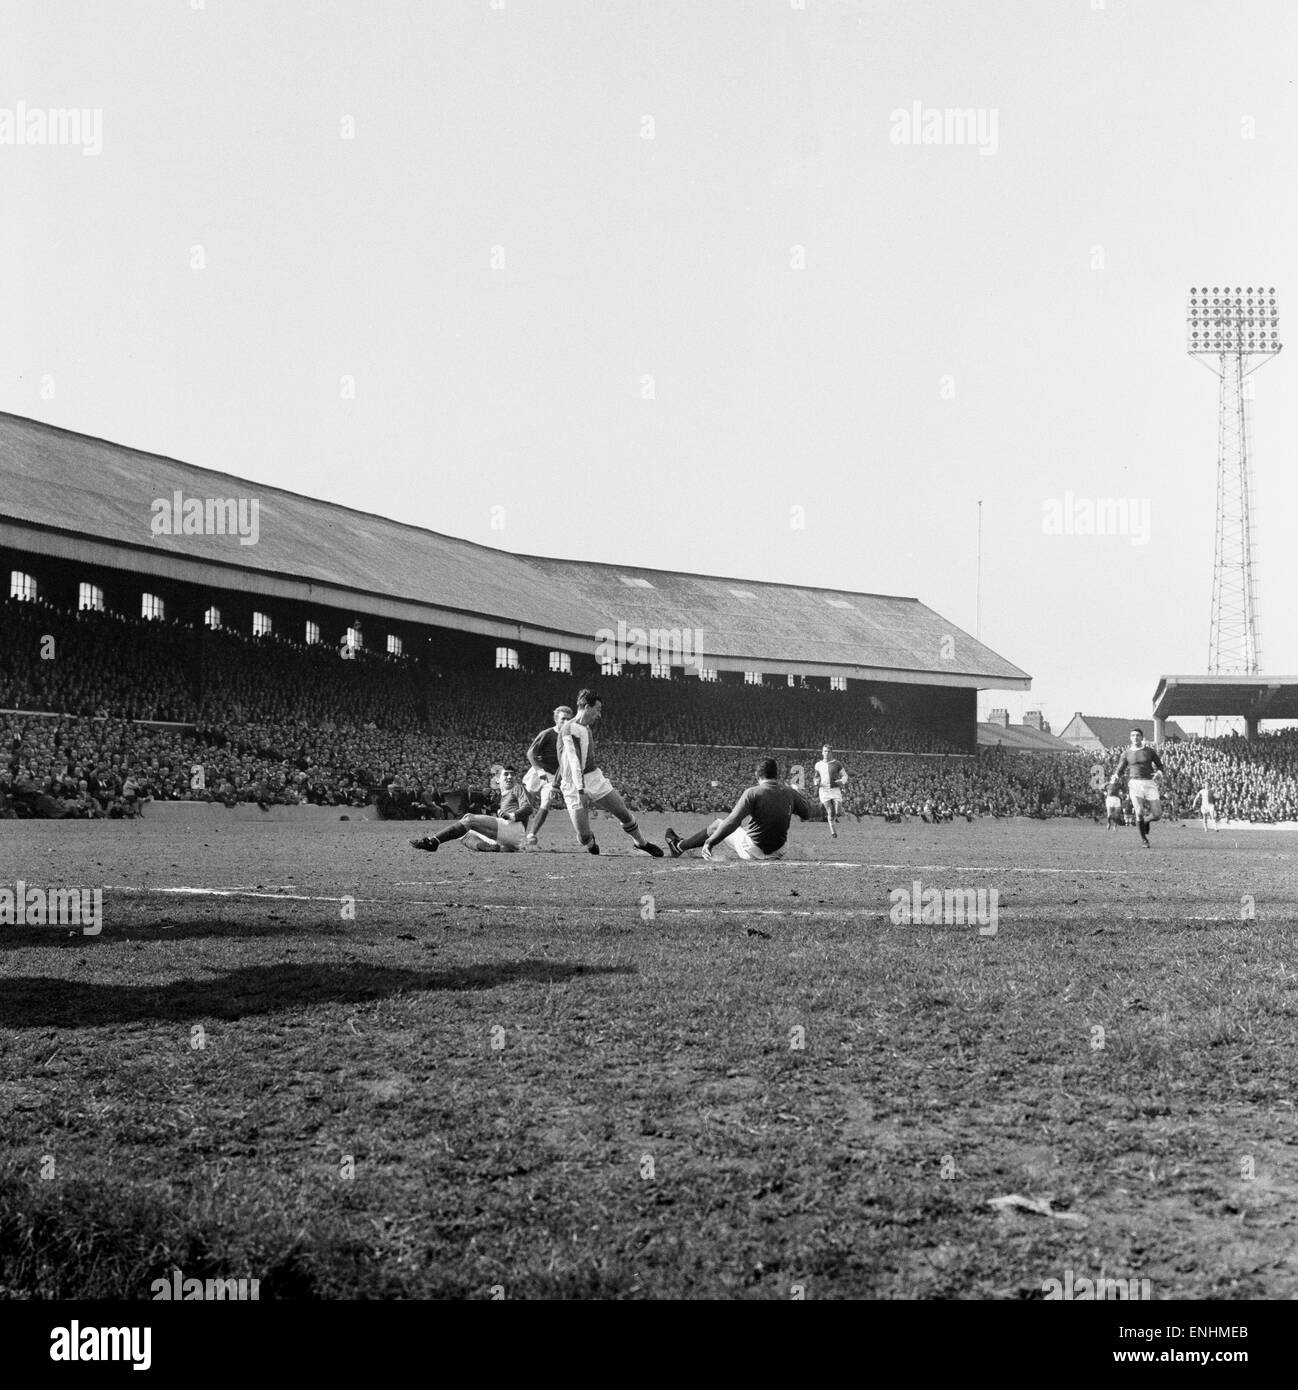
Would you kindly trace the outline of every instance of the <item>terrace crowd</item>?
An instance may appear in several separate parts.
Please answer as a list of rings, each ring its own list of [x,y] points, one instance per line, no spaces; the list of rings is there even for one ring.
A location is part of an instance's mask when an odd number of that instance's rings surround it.
[[[456,814],[490,799],[492,765],[523,765],[525,748],[558,703],[573,703],[576,681],[571,675],[518,672],[450,673],[425,663],[361,653],[348,661],[329,648],[91,612],[69,613],[41,602],[0,604],[0,708],[55,713],[0,715],[6,757],[0,764],[0,815],[133,816],[149,799],[352,806],[376,802],[386,814],[424,817]],[[600,681],[608,699],[599,738],[600,761],[634,808],[704,815],[727,809],[750,779],[756,752],[775,753],[785,775],[810,786],[820,743],[829,742],[853,773],[843,807],[849,815],[947,819],[960,815],[1095,816],[1101,802],[1092,767],[1111,771],[1117,754],[1030,754],[995,748],[969,756],[874,756],[954,752],[944,729],[924,726],[919,714],[870,692],[653,680],[631,675]],[[1223,818],[1261,821],[1298,820],[1298,730],[1246,740],[1233,738],[1167,746],[1165,798],[1184,813],[1205,781]]]

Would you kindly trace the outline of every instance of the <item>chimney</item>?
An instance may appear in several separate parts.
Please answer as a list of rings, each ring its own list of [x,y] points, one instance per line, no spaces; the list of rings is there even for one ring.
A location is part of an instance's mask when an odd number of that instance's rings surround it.
[[[1009,715],[1007,710],[1002,708],[997,708],[991,710],[988,722],[1002,728],[1009,728]]]
[[[1043,713],[1039,710],[1032,710],[1024,712],[1023,719],[1023,726],[1032,728],[1038,731],[1043,731],[1044,727]]]

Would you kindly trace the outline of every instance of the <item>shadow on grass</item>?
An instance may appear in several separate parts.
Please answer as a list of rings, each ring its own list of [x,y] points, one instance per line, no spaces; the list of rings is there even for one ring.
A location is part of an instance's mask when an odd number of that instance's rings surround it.
[[[39,947],[62,949],[89,947],[100,949],[113,942],[151,943],[188,940],[239,940],[281,937],[292,938],[342,937],[348,935],[349,926],[332,918],[295,921],[277,918],[249,918],[238,920],[196,916],[192,918],[153,921],[141,920],[127,925],[117,922],[108,925],[100,937],[86,937],[78,926],[13,926],[0,929],[0,954],[6,948],[15,950]]]
[[[632,966],[597,966],[546,960],[525,960],[477,965],[436,972],[417,971],[352,963],[311,966],[288,964],[247,967],[202,980],[184,979],[160,986],[118,985],[34,976],[0,979],[0,1028],[61,1027],[72,1028],[155,1021],[196,1022],[208,1017],[229,1020],[328,1003],[360,1003],[404,993],[490,989],[501,985],[562,983],[584,976],[635,973]]]

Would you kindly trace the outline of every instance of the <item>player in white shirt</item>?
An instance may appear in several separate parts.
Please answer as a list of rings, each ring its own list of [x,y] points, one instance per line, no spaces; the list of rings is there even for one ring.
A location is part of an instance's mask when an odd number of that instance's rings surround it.
[[[831,747],[825,744],[822,748],[822,758],[814,764],[814,774],[820,802],[825,811],[832,838],[837,838],[836,825],[838,816],[841,811],[843,791],[848,779],[846,770],[841,762],[831,757]]]
[[[1196,795],[1191,805],[1191,810],[1198,809],[1200,813],[1205,833],[1209,830],[1209,821],[1212,820],[1214,830],[1219,830],[1216,821],[1216,810],[1208,786],[1204,784]]]
[[[614,816],[639,849],[654,857],[663,857],[663,848],[646,840],[621,796],[595,764],[593,728],[601,717],[602,697],[589,690],[581,690],[577,702],[577,714],[558,729],[560,785],[569,814],[582,846],[591,854],[599,854],[599,847],[590,828],[589,809],[592,805]]]

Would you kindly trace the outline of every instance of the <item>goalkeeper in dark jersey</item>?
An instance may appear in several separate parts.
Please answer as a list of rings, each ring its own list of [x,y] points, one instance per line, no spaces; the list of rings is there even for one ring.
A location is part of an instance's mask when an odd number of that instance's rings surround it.
[[[519,847],[514,838],[507,838],[507,833],[515,828],[524,829],[532,810],[532,802],[526,790],[518,780],[512,767],[504,767],[500,780],[500,800],[497,815],[467,814],[430,836],[411,840],[412,847],[435,853],[443,843],[467,837],[465,848],[488,852],[515,852]]]
[[[1161,818],[1161,805],[1158,780],[1163,775],[1163,765],[1157,750],[1144,744],[1143,730],[1134,727],[1130,734],[1130,746],[1124,750],[1109,784],[1109,791],[1117,790],[1124,770],[1128,775],[1128,793],[1131,799],[1142,844],[1146,847],[1150,846],[1148,833],[1150,822]]]
[[[811,806],[797,788],[778,783],[778,763],[769,757],[756,768],[757,782],[742,794],[728,817],[716,819],[705,829],[683,838],[669,827],[664,835],[671,856],[675,858],[695,848],[702,849],[703,859],[712,860],[714,849],[727,844],[740,859],[757,861],[781,858],[785,851],[791,819],[795,815],[805,821],[811,815]]]

